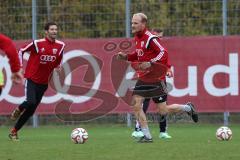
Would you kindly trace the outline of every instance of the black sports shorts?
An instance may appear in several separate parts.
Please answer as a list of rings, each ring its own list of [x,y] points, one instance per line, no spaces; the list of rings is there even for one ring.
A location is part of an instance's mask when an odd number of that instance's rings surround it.
[[[141,96],[145,98],[152,98],[152,100],[156,103],[161,103],[167,101],[167,87],[166,82],[165,80],[161,80],[157,82],[146,82],[139,80],[138,80],[133,90],[133,95],[137,95]]]

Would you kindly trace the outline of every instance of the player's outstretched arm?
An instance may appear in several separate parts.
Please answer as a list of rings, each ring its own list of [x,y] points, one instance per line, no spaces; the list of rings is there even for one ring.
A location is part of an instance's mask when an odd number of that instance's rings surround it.
[[[117,59],[122,60],[124,60],[132,62],[138,59],[137,53],[135,51],[131,54],[127,54],[122,52],[118,52],[117,57]]]

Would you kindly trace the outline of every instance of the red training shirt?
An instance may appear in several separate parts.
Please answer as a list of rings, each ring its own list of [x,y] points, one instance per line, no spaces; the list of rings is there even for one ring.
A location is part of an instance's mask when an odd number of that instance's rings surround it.
[[[133,53],[128,55],[128,61],[129,61],[133,62],[133,65],[131,65],[135,68],[137,68],[137,65],[134,66],[134,62],[147,62],[151,62],[157,64],[161,64],[161,65],[153,67],[151,73],[150,73],[148,69],[148,75],[153,74],[151,75],[156,74],[156,76],[149,76],[149,78],[156,77],[159,71],[156,69],[164,69],[165,71],[162,72],[162,73],[166,71],[166,67],[167,68],[170,68],[168,57],[168,53],[164,47],[160,44],[160,40],[159,37],[153,34],[148,30],[146,28],[140,33],[139,33],[134,37],[136,45],[135,50]],[[137,71],[138,77],[143,77],[145,74],[146,76],[146,72],[142,71]],[[164,75],[159,79],[165,79],[165,75]]]
[[[49,38],[45,38],[43,39],[35,40],[19,50],[19,56],[21,56],[22,57],[25,52],[29,52],[30,56],[25,70],[25,78],[30,79],[36,83],[41,84],[48,84],[48,81],[50,76],[54,69],[60,65],[63,56],[63,52],[65,45],[65,43],[61,41],[57,40],[53,42],[48,39]],[[21,63],[22,65],[22,60]]]
[[[0,34],[0,49],[3,50],[9,59],[9,62],[11,67],[11,71],[14,72],[18,72],[20,69],[20,63],[17,52],[16,48],[11,39],[3,34]]]

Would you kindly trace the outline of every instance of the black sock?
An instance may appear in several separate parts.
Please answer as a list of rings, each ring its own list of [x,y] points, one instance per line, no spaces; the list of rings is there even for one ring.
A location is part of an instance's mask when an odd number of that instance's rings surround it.
[[[150,98],[145,98],[143,102],[143,112],[146,114],[147,111],[150,103]]]
[[[166,132],[167,123],[166,116],[167,115],[160,115],[159,122],[160,133],[161,132]]]

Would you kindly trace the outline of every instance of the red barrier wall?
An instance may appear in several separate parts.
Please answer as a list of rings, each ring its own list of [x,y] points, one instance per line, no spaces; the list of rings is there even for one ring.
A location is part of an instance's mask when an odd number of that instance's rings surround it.
[[[200,112],[224,112],[222,111],[236,112],[240,112],[239,79],[239,66],[240,36],[230,36],[226,37],[218,36],[212,37],[185,37],[165,38],[162,42],[163,46],[168,50],[170,57],[170,61],[174,68],[174,78],[167,81],[173,85],[173,89],[169,94],[168,103],[183,103],[191,101],[195,104]],[[114,98],[118,90],[120,95],[125,93],[126,89],[123,80],[126,76],[126,71],[128,64],[116,61],[113,56],[120,50],[131,52],[134,48],[132,39],[118,38],[113,39],[95,39],[65,40],[66,45],[64,62],[69,62],[71,69],[79,67],[72,72],[70,77],[71,81],[69,84],[89,88],[95,88],[97,93],[90,93],[90,97],[83,97],[81,96],[90,90],[76,89],[75,97],[68,94],[57,94],[50,86],[38,109],[38,113],[43,114],[51,114],[55,112],[55,108],[57,103],[64,98],[73,101],[71,112],[88,111],[92,109],[96,109],[102,100],[107,101],[105,107],[111,106],[108,111],[115,112],[126,112],[131,111],[130,107],[119,97],[117,101],[112,101],[110,97]],[[6,84],[0,99],[0,114],[8,114],[20,103],[24,100],[24,86],[13,86],[10,81],[9,65],[8,65],[4,54],[1,53],[0,58],[1,66],[6,74]],[[22,41],[16,41],[17,49],[25,43]],[[152,104],[150,111],[156,110]],[[102,70],[99,75],[98,69]],[[93,75],[95,71],[97,75]],[[99,93],[99,96],[94,96]]]

